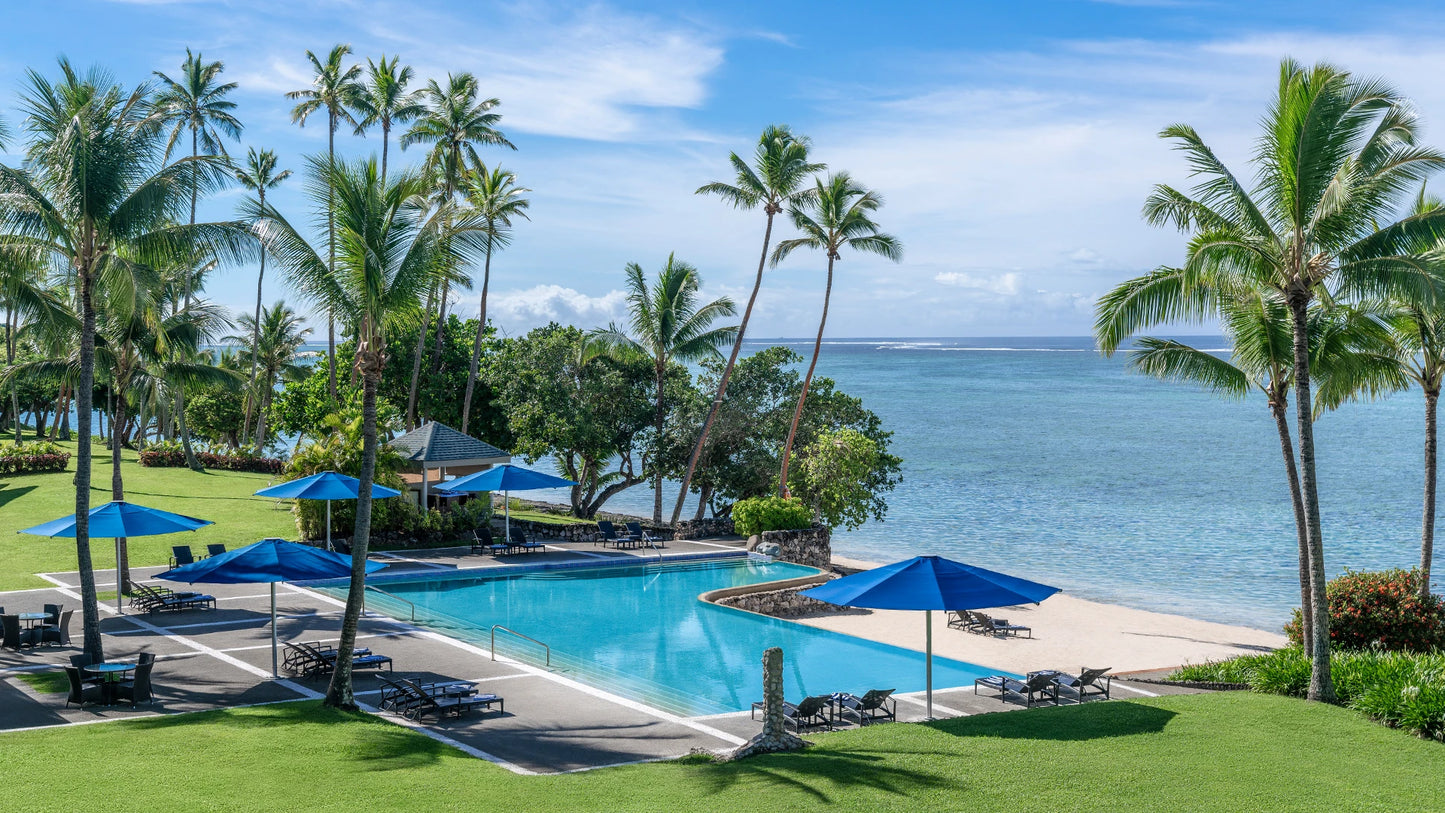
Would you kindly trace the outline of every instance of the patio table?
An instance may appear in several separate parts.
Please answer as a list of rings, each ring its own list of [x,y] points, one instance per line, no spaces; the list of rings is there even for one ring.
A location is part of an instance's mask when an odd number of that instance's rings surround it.
[[[126,674],[136,669],[138,665],[137,663],[118,662],[103,662],[83,666],[82,671],[97,675],[102,678],[102,693],[105,704],[114,705],[116,698],[116,685],[124,680]]]
[[[41,612],[25,612],[16,614],[19,620],[26,623],[27,627],[33,628],[38,622],[42,622],[50,617],[47,613]]]

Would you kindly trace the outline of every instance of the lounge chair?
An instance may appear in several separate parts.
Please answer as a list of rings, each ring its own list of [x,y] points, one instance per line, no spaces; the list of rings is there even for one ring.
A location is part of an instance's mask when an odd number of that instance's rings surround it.
[[[85,703],[90,702],[98,703],[103,701],[104,689],[99,684],[87,685],[82,679],[80,669],[74,666],[65,667],[69,683],[69,693],[66,703],[66,709],[73,703],[83,707]]]
[[[783,712],[785,724],[791,723],[797,732],[801,733],[804,728],[825,727],[828,731],[833,729],[833,720],[830,712],[831,696],[821,695],[807,697],[796,706],[785,702]]]
[[[471,553],[478,554],[495,551],[491,550],[497,545],[489,527],[480,527],[472,530]]]
[[[544,543],[528,541],[523,531],[519,529],[515,529],[510,532],[509,547],[519,549],[525,552],[535,552],[545,550],[546,546]]]
[[[1092,669],[1081,667],[1080,674],[1076,676],[1058,672],[1054,673],[1054,681],[1060,690],[1072,693],[1076,702],[1083,703],[1089,695],[1101,695],[1105,700],[1110,699],[1112,678],[1109,667]]]
[[[960,611],[947,611],[947,626],[953,629],[957,629],[965,631],[972,631],[977,627],[979,622],[975,619],[973,611],[964,610]]]
[[[35,646],[40,640],[40,629],[21,629],[18,615],[14,614],[0,616],[0,631],[4,633],[0,640],[0,644],[7,648],[18,650],[23,646]]]
[[[227,551],[225,544],[207,544],[208,557],[215,556],[226,553]]]
[[[297,656],[294,652],[288,652],[287,661],[293,663],[288,667],[303,677],[312,677],[333,672],[339,652],[332,647],[298,642],[294,643],[286,642],[287,647],[302,652]],[[379,669],[384,665],[390,670],[394,668],[392,657],[375,654],[368,648],[354,648],[352,658],[352,669]]]
[[[149,613],[165,610],[181,611],[195,609],[217,609],[216,597],[207,594],[191,593],[163,593],[156,591],[154,599],[147,603],[143,608]]]
[[[624,543],[630,542],[635,538],[627,534],[619,534],[616,529],[615,525],[611,522],[606,520],[598,520],[597,525],[600,533],[600,537],[594,540],[594,546],[600,542],[604,548],[611,542],[615,547],[620,547]]]
[[[151,682],[150,678],[154,664],[153,660],[138,663],[132,679],[117,683],[114,688],[118,699],[128,700],[133,708],[138,703],[149,703],[153,701]]]
[[[191,549],[188,545],[181,545],[172,547],[173,553],[170,562],[172,568],[190,564],[196,561]]]
[[[483,704],[475,695],[461,694],[430,693],[419,684],[409,679],[402,679],[401,684],[409,689],[408,702],[413,703],[406,714],[418,720],[429,714],[433,714],[440,718],[448,715],[458,717],[463,713]]]
[[[1001,675],[976,678],[975,683],[975,695],[980,686],[998,691],[1001,702],[1007,702],[1009,695],[1014,695],[1023,699],[1025,706],[1033,705],[1037,697],[1039,702],[1048,701],[1058,704],[1058,686],[1054,682],[1055,673],[1049,672],[1031,673],[1024,682]]]
[[[975,611],[971,613],[978,625],[972,630],[984,634],[1015,636],[1022,632],[1028,633],[1028,638],[1032,637],[1031,628],[1024,625],[1011,624],[1005,619],[994,618],[984,613]]]
[[[860,725],[884,721],[896,721],[896,701],[891,696],[895,690],[868,690],[861,698],[850,695],[843,695],[840,699],[842,714],[856,716]]]
[[[65,646],[70,644],[69,626],[74,610],[66,610],[60,615],[58,624],[42,626],[41,632],[40,643],[53,643]]]
[[[649,535],[641,526],[639,522],[634,522],[630,521],[625,524],[629,532],[629,536],[637,540],[639,544],[648,544],[654,547],[665,548],[665,543],[662,537]]]

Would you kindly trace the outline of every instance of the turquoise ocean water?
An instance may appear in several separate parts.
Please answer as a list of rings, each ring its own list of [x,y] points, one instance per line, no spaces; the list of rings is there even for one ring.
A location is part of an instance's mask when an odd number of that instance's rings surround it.
[[[1188,386],[1164,383],[1128,371],[1124,357],[1101,358],[1087,338],[985,339],[851,339],[826,342],[818,370],[880,415],[894,435],[894,451],[904,458],[904,481],[890,496],[889,518],[835,535],[835,553],[883,562],[931,552],[1054,584],[1080,597],[1270,629],[1281,626],[1298,597],[1294,527],[1276,432],[1262,397],[1232,402]],[[1328,570],[1413,566],[1418,560],[1422,464],[1423,401],[1414,390],[1374,402],[1349,405],[1315,423]],[[651,491],[639,486],[609,502],[609,509],[651,515]],[[811,342],[772,339],[754,345],[786,344],[810,353]],[[1224,348],[1223,340],[1190,338],[1197,347]]]

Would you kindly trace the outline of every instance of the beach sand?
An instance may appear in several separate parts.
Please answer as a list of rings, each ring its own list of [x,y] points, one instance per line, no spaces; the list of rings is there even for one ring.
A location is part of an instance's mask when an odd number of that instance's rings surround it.
[[[1238,655],[1256,653],[1286,645],[1282,634],[1085,600],[1060,593],[1038,604],[988,610],[989,615],[1032,627],[1033,637],[999,638],[947,628],[945,612],[933,613],[934,654],[1018,673],[1047,668],[1071,670],[1083,667],[1110,667],[1116,672],[1154,670]],[[801,623],[918,650],[925,649],[923,612],[874,610],[793,619]],[[872,568],[878,564],[834,557],[836,565],[853,568]]]

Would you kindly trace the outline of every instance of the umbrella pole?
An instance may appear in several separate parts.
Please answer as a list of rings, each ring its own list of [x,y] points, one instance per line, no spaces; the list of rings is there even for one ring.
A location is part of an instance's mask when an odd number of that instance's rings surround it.
[[[270,588],[271,610],[271,635],[273,670],[273,678],[279,678],[277,663],[277,642],[276,619],[276,593],[275,582],[270,582]]]
[[[121,568],[120,537],[114,538],[116,558],[116,590],[117,594],[116,599],[116,610],[117,614],[123,615],[122,600]]]
[[[326,500],[326,544],[328,552],[334,550],[332,543],[331,512],[331,500]]]
[[[932,643],[933,637],[932,633],[931,610],[925,610],[926,624],[926,682],[927,686],[926,693],[927,719],[933,720],[932,666]]]
[[[504,511],[506,540],[507,544],[510,544],[510,529],[509,506],[509,491],[504,489]]]

